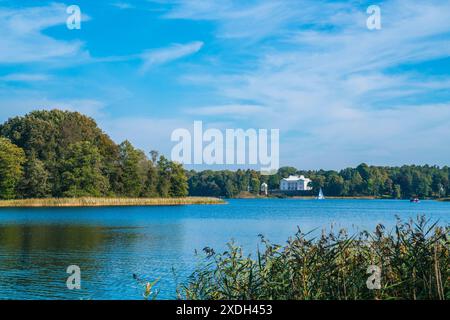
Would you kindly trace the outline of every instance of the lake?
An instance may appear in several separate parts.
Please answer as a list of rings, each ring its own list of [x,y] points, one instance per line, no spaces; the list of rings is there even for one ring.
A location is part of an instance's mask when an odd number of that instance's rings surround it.
[[[192,270],[197,262],[194,252],[208,246],[220,251],[229,240],[233,239],[244,247],[248,253],[255,251],[261,233],[273,242],[282,244],[297,231],[297,225],[304,231],[327,229],[333,224],[335,228],[346,228],[353,232],[364,229],[372,230],[380,222],[391,228],[395,225],[397,215],[404,219],[415,217],[422,214],[443,224],[450,223],[450,202],[424,201],[418,204],[398,200],[325,200],[275,199],[233,199],[226,205],[201,205],[170,207],[135,207],[0,209],[0,299],[142,299],[143,288],[133,277],[133,273],[142,279],[151,280],[159,278],[160,299],[175,298],[176,281],[182,281]],[[81,290],[68,290],[66,284],[68,265],[78,265],[81,269]]]

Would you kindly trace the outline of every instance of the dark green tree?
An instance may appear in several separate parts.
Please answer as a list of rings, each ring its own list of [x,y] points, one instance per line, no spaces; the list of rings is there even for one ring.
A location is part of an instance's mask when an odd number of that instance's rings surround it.
[[[181,164],[173,162],[169,162],[170,170],[170,189],[169,193],[170,197],[186,197],[188,194],[188,187],[187,178],[184,170]]]
[[[17,187],[19,183],[22,178],[23,172],[23,165],[26,160],[24,151],[9,140],[4,138],[0,138],[0,199],[13,199],[17,197]]]
[[[342,196],[342,195],[344,188],[344,179],[340,176],[337,174],[333,173],[329,178],[326,184],[325,191],[327,195],[336,196]]]
[[[148,172],[150,165],[149,161],[146,157],[144,152],[134,148],[132,144],[128,141],[124,141],[119,146],[121,174],[120,180],[122,189],[120,193],[128,197],[140,197],[144,191],[145,183],[148,177]]]
[[[401,190],[401,186],[397,184],[395,184],[393,190],[393,198],[398,199],[400,199],[402,196]]]
[[[170,187],[171,171],[171,165],[169,161],[163,156],[160,156],[160,157],[157,163],[158,172],[158,176],[157,191],[159,196],[164,197],[169,197],[170,195],[170,191],[171,185]]]
[[[27,198],[46,198],[51,196],[51,187],[49,183],[49,174],[45,167],[44,163],[40,160],[33,154],[29,158],[25,164],[24,169],[24,176],[20,184],[20,192],[22,197]]]
[[[87,141],[85,142],[78,142],[69,146],[66,158],[62,163],[62,195],[68,197],[73,197],[92,196],[97,197],[106,195],[109,187],[107,178],[102,175],[102,158],[100,153],[96,146]]]

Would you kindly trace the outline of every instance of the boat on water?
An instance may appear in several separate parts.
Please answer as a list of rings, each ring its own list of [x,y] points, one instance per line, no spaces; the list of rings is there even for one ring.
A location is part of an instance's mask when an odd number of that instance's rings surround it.
[[[411,203],[420,203],[420,199],[416,197],[412,198],[410,200]]]
[[[321,200],[325,199],[322,189],[321,187],[318,195],[316,199]]]

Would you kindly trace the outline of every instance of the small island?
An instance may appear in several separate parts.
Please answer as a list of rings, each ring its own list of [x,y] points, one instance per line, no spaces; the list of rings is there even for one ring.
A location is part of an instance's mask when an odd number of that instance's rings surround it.
[[[148,157],[145,152],[136,148],[128,141],[117,144],[99,128],[93,119],[76,112],[56,110],[46,111],[33,111],[26,115],[12,118],[0,125],[0,207],[93,207],[116,206],[165,206],[207,204],[221,204],[226,202],[214,196],[190,196],[188,190],[188,179],[185,171],[181,164],[171,161],[156,151],[150,151]]]

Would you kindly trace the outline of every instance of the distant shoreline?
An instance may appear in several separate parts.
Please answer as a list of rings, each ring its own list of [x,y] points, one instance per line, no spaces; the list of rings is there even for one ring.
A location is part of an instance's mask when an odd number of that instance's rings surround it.
[[[241,192],[241,193],[234,197],[232,198],[237,199],[316,199],[317,197],[313,195],[290,195],[280,196],[280,194],[270,194],[267,196],[262,195],[258,194],[254,194],[249,192]],[[332,196],[327,196],[324,198],[329,199],[365,199],[369,200],[378,199],[382,199],[372,196],[350,196],[346,197],[346,196],[342,197]]]
[[[225,204],[226,202],[221,199],[210,197],[195,197],[173,198],[105,198],[83,197],[81,198],[57,198],[35,199],[2,200],[0,200],[0,208],[33,208],[56,207],[110,207],[133,206],[170,206],[208,204]]]
[[[301,199],[308,200],[318,198],[315,196],[293,196],[279,197],[271,195],[267,196],[256,195],[252,195],[245,193],[246,194],[239,195],[231,199],[288,199],[286,200],[293,199]],[[384,197],[366,196],[325,196],[325,199],[342,200],[410,200],[408,199],[400,199]],[[450,198],[423,198],[422,200],[432,200],[437,201],[450,202]]]
[[[311,199],[315,199],[318,197],[314,196],[288,196],[284,197],[268,196],[250,196],[244,195],[246,196],[239,196],[232,198],[235,199],[288,199],[303,199],[307,200]],[[355,196],[347,197],[340,197],[330,196],[324,198],[328,199],[332,199],[353,200],[366,200],[385,199],[383,198],[379,198],[367,196],[363,196],[359,197]]]

